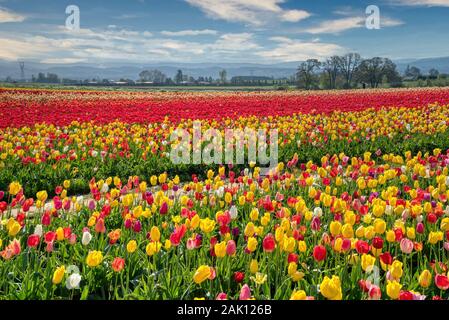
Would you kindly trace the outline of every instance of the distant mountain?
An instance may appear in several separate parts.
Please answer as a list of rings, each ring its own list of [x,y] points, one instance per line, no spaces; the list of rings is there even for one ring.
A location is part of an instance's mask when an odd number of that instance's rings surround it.
[[[44,64],[36,62],[25,62],[25,75],[27,79],[31,79],[32,74],[36,76],[39,72],[48,73],[55,73],[61,78],[66,78],[78,80],[91,79],[95,78],[104,79],[117,80],[121,78],[138,79],[138,75],[142,70],[158,69],[164,73],[169,77],[174,77],[178,69],[182,70],[184,74],[197,78],[200,76],[206,77],[219,78],[219,70],[226,69],[228,80],[234,76],[261,76],[278,78],[289,77],[294,75],[296,68],[301,62],[297,62],[292,62],[269,64],[243,63],[183,63],[165,62],[142,64],[123,64],[113,63],[101,65],[87,64]],[[424,74],[434,67],[442,73],[449,73],[449,57],[442,57],[438,58],[412,59],[394,61],[397,65],[401,73],[406,69],[407,65],[419,67]],[[4,79],[9,76],[15,79],[20,79],[20,69],[17,62],[4,61],[0,60],[0,79]]]
[[[430,58],[411,60],[407,60],[403,61],[399,60],[394,62],[397,64],[398,69],[401,73],[405,71],[407,65],[414,66],[419,68],[423,74],[427,74],[429,70],[433,68],[437,69],[441,73],[449,73],[449,57],[440,57],[436,58]]]
[[[275,64],[271,65],[242,63],[205,63],[201,64],[179,63],[154,63],[142,65],[133,64],[123,65],[102,65],[74,64],[60,65],[44,64],[32,62],[25,62],[25,75],[28,80],[33,75],[37,76],[38,72],[49,73],[55,73],[61,78],[66,78],[80,80],[97,78],[104,79],[118,79],[123,78],[138,79],[138,75],[142,70],[158,69],[168,76],[173,78],[180,68],[184,74],[196,78],[200,76],[206,77],[219,78],[219,71],[226,69],[228,78],[235,76],[264,76],[277,78],[288,77],[292,76],[295,72],[296,67],[301,62],[286,64]],[[4,79],[9,76],[15,79],[20,79],[20,70],[18,62],[12,62],[0,61],[0,79]]]

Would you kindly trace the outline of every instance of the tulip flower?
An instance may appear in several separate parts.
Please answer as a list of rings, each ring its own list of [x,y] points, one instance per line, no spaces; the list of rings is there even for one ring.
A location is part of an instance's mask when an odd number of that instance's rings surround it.
[[[435,277],[434,282],[435,280],[435,285],[441,290],[445,290],[449,289],[449,280],[447,276],[439,274],[438,273]]]
[[[247,284],[244,284],[240,292],[239,299],[240,300],[249,300],[251,297],[251,290]]]
[[[272,234],[267,234],[263,240],[263,243],[262,243],[264,251],[267,252],[273,252],[276,246],[276,243],[274,238]]]
[[[211,267],[205,265],[201,265],[196,271],[193,277],[194,282],[198,284],[200,284],[211,277],[212,273]]]
[[[313,255],[314,259],[318,262],[323,261],[326,257],[326,249],[324,246],[320,245],[319,246],[315,246],[313,251]]]
[[[342,292],[340,280],[338,276],[332,276],[332,278],[325,276],[321,284],[320,285],[320,291],[323,296],[330,300],[342,300]]]
[[[86,259],[86,263],[90,268],[95,267],[99,265],[102,261],[103,260],[103,256],[102,252],[98,251],[89,251],[89,252]]]
[[[56,285],[62,282],[63,276],[64,278],[65,271],[66,271],[64,266],[61,266],[56,269],[53,275],[52,282],[52,283]]]
[[[114,259],[112,263],[112,268],[115,272],[119,272],[122,271],[125,265],[125,260],[122,258],[118,257],[114,258]]]

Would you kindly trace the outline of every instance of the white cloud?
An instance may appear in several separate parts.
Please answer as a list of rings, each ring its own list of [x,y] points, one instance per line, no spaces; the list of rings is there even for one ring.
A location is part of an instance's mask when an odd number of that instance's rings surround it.
[[[311,16],[311,14],[306,11],[302,10],[288,10],[281,14],[281,16],[280,16],[282,21],[293,22],[297,22],[301,20],[303,20]]]
[[[206,29],[202,30],[191,30],[171,31],[161,31],[162,36],[163,35],[170,36],[189,36],[208,35],[216,35],[218,32],[215,30]]]
[[[310,14],[303,10],[285,10],[279,6],[286,1],[282,0],[207,0],[184,0],[193,6],[200,8],[208,16],[214,19],[219,19],[234,22],[242,22],[256,26],[260,26],[264,24],[269,20],[274,18],[282,21],[295,22],[308,18]]]
[[[25,20],[26,18],[25,16],[21,15],[0,7],[0,23],[15,22],[21,22]]]
[[[26,40],[18,40],[7,38],[0,38],[0,59],[9,60],[16,60],[19,58],[33,58],[48,53],[52,50],[49,46],[44,43],[37,41],[33,38]],[[34,50],[30,50],[31,47]]]
[[[44,59],[40,61],[41,63],[48,64],[72,64],[76,63],[85,62],[86,60],[87,59],[73,58],[47,58],[49,59]]]
[[[391,0],[392,3],[397,5],[412,6],[420,6],[439,7],[449,7],[449,0]]]
[[[380,21],[381,23],[381,27],[393,27],[403,25],[404,23],[403,21],[391,18],[386,17],[382,17]]]
[[[254,41],[252,33],[233,33],[223,34],[211,41],[207,42],[184,41],[179,39],[175,39],[145,36],[146,32],[139,32],[131,30],[106,28],[102,30],[83,29],[73,32],[61,27],[55,29],[41,30],[40,35],[36,36],[28,33],[0,32],[0,59],[13,60],[21,59],[28,60],[36,60],[46,63],[75,63],[80,61],[97,63],[102,60],[118,62],[180,61],[193,61],[197,62],[204,61],[230,61],[241,60],[242,53],[245,58],[249,56],[256,57],[254,51],[262,48]]]
[[[363,28],[366,26],[366,18],[362,16],[352,16],[350,17],[341,18],[333,20],[327,20],[322,22],[318,25],[304,30],[304,32],[312,34],[323,34],[327,33],[336,34],[352,29]],[[392,27],[399,26],[405,23],[401,21],[396,19],[381,16],[380,23],[381,27]]]
[[[248,33],[228,33],[230,34],[225,34],[220,37],[217,41],[210,46],[211,50],[232,51],[240,51],[251,50],[260,48],[261,47],[252,40],[254,34]]]
[[[365,23],[365,18],[361,17],[346,17],[348,18],[343,18],[332,20],[323,21],[319,25],[305,30],[305,32],[313,34],[332,33],[339,33],[351,29],[363,27]]]
[[[289,62],[294,61],[303,61],[312,58],[323,59],[329,56],[345,53],[346,49],[336,44],[328,43],[324,43],[316,41],[309,42],[296,39],[290,39],[286,37],[273,37],[269,39],[278,43],[278,44],[274,49],[257,52],[256,54],[266,59]]]

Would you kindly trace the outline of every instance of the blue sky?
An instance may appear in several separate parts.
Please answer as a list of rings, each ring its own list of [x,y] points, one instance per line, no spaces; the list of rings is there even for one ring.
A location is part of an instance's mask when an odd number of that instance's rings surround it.
[[[373,0],[369,1],[317,0],[310,1],[296,0],[117,0],[69,0],[0,0],[0,59],[14,61],[19,59],[44,63],[94,63],[99,64],[120,63],[179,62],[245,62],[272,63],[298,61],[310,58],[322,59],[330,55],[356,51],[366,57],[379,56],[402,59],[449,56],[449,0]],[[77,5],[80,10],[80,31],[68,30],[65,26],[66,15],[65,10],[68,5]],[[379,6],[381,29],[371,31],[365,27],[367,5]]]

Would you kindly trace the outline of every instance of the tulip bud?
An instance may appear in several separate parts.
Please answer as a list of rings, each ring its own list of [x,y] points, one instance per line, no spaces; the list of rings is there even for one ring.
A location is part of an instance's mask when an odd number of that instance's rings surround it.
[[[83,232],[82,241],[81,241],[84,246],[87,246],[89,244],[92,239],[92,235],[88,232]]]

